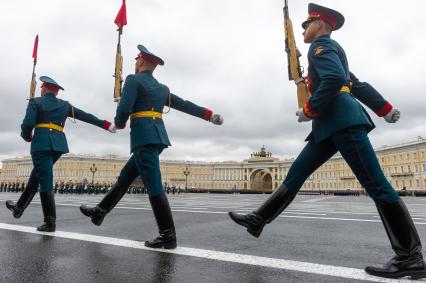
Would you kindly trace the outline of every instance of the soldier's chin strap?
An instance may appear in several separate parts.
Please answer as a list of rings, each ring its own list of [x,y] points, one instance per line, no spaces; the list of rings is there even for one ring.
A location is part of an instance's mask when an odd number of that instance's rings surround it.
[[[75,116],[74,111],[74,107],[70,104],[72,116],[72,120],[69,116],[68,118],[70,121],[71,122],[75,124],[76,124]]]

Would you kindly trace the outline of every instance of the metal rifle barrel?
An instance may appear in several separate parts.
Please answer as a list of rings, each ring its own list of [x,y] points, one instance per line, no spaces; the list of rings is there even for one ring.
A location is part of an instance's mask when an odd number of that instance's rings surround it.
[[[289,18],[288,5],[287,0],[284,0],[284,6],[283,8],[284,18],[287,19]]]

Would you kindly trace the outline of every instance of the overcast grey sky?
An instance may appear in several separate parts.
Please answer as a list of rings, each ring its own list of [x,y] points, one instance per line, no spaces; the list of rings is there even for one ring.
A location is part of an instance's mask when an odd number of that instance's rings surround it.
[[[200,160],[243,160],[263,145],[278,158],[295,157],[304,145],[304,139],[310,131],[310,123],[298,124],[295,114],[297,108],[295,84],[288,81],[283,31],[282,0],[187,0],[183,1],[149,0],[127,0],[127,24],[122,37],[123,71],[125,75],[133,72],[137,44],[143,44],[166,61],[165,65],[154,72],[157,79],[168,86],[173,93],[223,115],[225,124],[219,127],[172,109],[164,119],[173,146],[163,152],[161,159]],[[25,112],[32,67],[32,51],[35,34],[40,36],[36,76],[49,75],[65,87],[58,97],[68,100],[76,106],[103,119],[113,120],[116,105],[113,101],[113,75],[117,36],[116,27],[113,22],[122,0],[47,0],[29,1],[1,1],[0,33],[2,37],[0,48],[0,100],[0,159],[29,154],[29,145],[19,137],[21,123]],[[402,111],[400,123],[390,124],[371,114],[377,128],[369,135],[374,147],[412,141],[419,135],[426,137],[426,97],[423,76],[426,72],[424,61],[426,42],[424,16],[426,0],[378,0],[374,1],[360,0],[330,1],[320,0],[316,3],[334,8],[346,16],[346,22],[342,29],[331,35],[345,48],[351,69],[360,79],[370,82],[395,106]],[[113,134],[79,121],[75,125],[67,121],[66,132],[71,153],[80,153],[129,155],[129,129]],[[297,44],[303,54],[302,63],[307,69],[306,53],[309,47],[303,41],[301,23],[307,16],[307,0],[289,0],[291,17],[294,25]]]

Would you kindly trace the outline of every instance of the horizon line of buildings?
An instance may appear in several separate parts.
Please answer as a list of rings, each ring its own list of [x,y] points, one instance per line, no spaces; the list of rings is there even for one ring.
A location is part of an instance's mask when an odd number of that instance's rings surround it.
[[[204,190],[239,190],[270,191],[276,189],[283,181],[294,159],[281,160],[275,157],[263,147],[259,152],[252,153],[250,157],[239,162],[235,161],[210,162],[200,161],[160,160],[160,166],[163,183],[167,186]],[[426,140],[420,137],[416,141],[388,146],[383,146],[375,150],[378,160],[387,179],[398,190],[403,189],[426,190]],[[54,183],[90,183],[109,184],[114,183],[128,158],[114,155],[97,156],[86,154],[74,154],[70,153],[62,156],[55,165],[53,171]],[[361,186],[347,164],[340,155],[336,155],[315,171],[306,181],[301,189],[309,191],[328,190],[361,190]],[[28,178],[33,167],[30,155],[3,160],[3,167],[0,172],[0,183],[25,183]]]

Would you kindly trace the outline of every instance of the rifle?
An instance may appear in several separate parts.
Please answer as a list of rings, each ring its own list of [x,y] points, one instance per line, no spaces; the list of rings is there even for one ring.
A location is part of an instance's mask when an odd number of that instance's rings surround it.
[[[115,78],[114,91],[114,100],[115,102],[119,102],[121,97],[121,91],[123,79],[122,78],[122,67],[123,59],[121,54],[121,50],[120,39],[122,32],[122,28],[118,28],[119,34],[117,47],[115,65],[115,71],[113,77]]]
[[[302,108],[308,100],[310,96],[309,90],[305,78],[302,76],[303,72],[302,68],[300,65],[299,57],[301,57],[301,54],[297,48],[296,45],[292,23],[291,19],[289,17],[288,7],[287,0],[285,0],[285,4],[283,9],[284,17],[285,41],[285,50],[287,54],[288,64],[288,68],[289,80],[293,80],[297,87],[297,91],[298,107]]]
[[[118,39],[116,55],[115,66],[114,79],[115,77],[114,94],[114,100],[115,102],[119,102],[121,97],[121,91],[123,79],[122,78],[122,67],[123,59],[121,53],[121,47],[120,43],[123,26],[127,24],[127,20],[126,5],[125,0],[123,0],[122,5],[114,21],[114,22],[118,27]]]
[[[32,98],[34,98],[36,85],[36,80],[35,67],[37,62],[37,58],[38,40],[38,34],[35,39],[34,45],[32,59],[33,57],[33,64],[32,77],[30,87],[30,91],[28,100]]]

